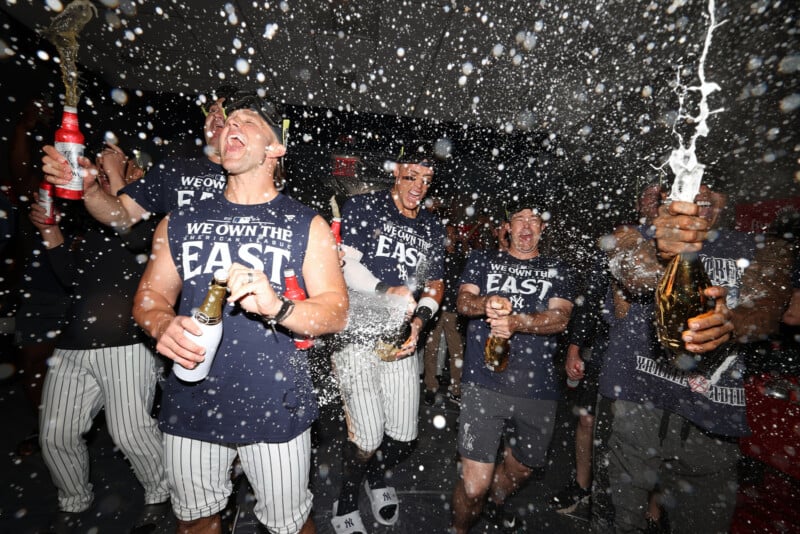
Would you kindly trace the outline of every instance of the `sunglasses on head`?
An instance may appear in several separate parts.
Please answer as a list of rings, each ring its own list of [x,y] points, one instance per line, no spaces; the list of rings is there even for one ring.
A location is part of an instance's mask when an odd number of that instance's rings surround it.
[[[406,176],[401,176],[401,179],[405,181],[411,182],[415,182],[419,179],[421,179],[423,185],[426,186],[430,186],[432,182],[432,180],[428,178],[420,176],[416,176],[404,175]]]

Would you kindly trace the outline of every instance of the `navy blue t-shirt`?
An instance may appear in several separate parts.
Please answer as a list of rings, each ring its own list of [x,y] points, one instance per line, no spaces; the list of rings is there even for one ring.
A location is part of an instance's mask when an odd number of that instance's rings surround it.
[[[439,219],[425,209],[420,209],[416,218],[409,218],[400,213],[388,190],[353,196],[342,207],[342,237],[344,243],[357,249],[363,253],[362,263],[381,281],[391,286],[407,285],[418,299],[427,280],[442,280],[444,276],[443,257],[446,234],[444,226]]]
[[[148,212],[158,214],[166,214],[180,207],[202,200],[222,195],[227,180],[222,166],[214,163],[204,156],[196,158],[168,158],[152,167],[145,176],[123,188],[119,194],[125,194],[129,196]]]
[[[223,313],[223,336],[209,375],[205,380],[192,384],[181,382],[172,373],[163,385],[164,397],[159,418],[162,431],[175,435],[215,442],[243,443],[252,442],[285,442],[304,432],[318,415],[318,409],[310,375],[306,353],[295,348],[291,332],[278,327],[276,333],[257,316],[245,312],[236,305],[226,304]],[[311,221],[316,214],[313,210],[281,194],[266,204],[250,205],[232,204],[221,195],[217,198],[192,203],[191,209],[177,210],[171,214],[168,229],[170,247],[175,265],[184,280],[178,314],[189,315],[202,303],[215,271],[237,262],[265,272],[277,294],[284,291],[284,269],[294,269],[301,287],[305,288],[302,272]]]
[[[553,359],[557,346],[557,335],[542,335],[515,333],[510,339],[511,351],[508,367],[502,372],[494,372],[484,365],[484,345],[491,331],[483,316],[469,321],[466,339],[466,353],[462,380],[511,396],[539,400],[558,400],[560,396]],[[510,299],[513,306],[512,314],[528,314],[547,311],[550,298],[561,298],[572,302],[574,289],[573,274],[567,264],[555,258],[539,256],[528,260],[520,260],[503,251],[486,251],[478,250],[471,253],[461,277],[461,284],[471,284],[477,286],[481,295],[499,295]]]
[[[655,330],[655,305],[652,297],[632,303],[626,317],[622,319],[611,319],[609,347],[604,359],[600,382],[600,393],[606,397],[653,405],[657,408],[679,414],[709,432],[727,436],[742,436],[748,433],[745,412],[745,397],[743,385],[744,362],[734,349],[722,365],[710,373],[710,387],[703,391],[693,391],[689,385],[695,374],[679,370],[669,363],[669,356],[658,342]],[[726,305],[732,309],[738,306],[742,276],[746,267],[753,259],[756,247],[755,236],[729,230],[721,230],[714,240],[705,242],[700,253],[700,258],[713,285],[726,287],[728,291]]]

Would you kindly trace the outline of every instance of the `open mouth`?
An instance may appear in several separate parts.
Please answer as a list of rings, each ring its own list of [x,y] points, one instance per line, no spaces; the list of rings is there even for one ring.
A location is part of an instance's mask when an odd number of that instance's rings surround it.
[[[226,142],[226,153],[229,154],[232,152],[235,152],[243,148],[245,143],[242,137],[238,134],[232,134],[227,137]]]
[[[699,200],[695,203],[700,207],[702,208],[705,207],[709,207],[711,206],[711,202],[707,200]]]

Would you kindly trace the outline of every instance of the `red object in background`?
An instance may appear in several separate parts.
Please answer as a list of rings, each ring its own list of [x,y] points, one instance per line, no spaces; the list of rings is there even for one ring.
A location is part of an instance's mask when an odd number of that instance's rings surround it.
[[[352,156],[334,155],[332,161],[332,176],[352,177],[356,177],[358,163],[360,162],[361,158],[357,156]]]
[[[55,147],[62,155],[66,157],[70,165],[72,173],[72,179],[67,184],[56,186],[55,191],[56,196],[72,200],[79,200],[83,198],[83,173],[78,161],[79,157],[83,156],[84,150],[84,137],[79,129],[77,109],[73,107],[65,106],[62,115],[61,127],[55,132]]]
[[[341,245],[342,241],[341,234],[341,218],[333,218],[331,225],[331,229],[335,238],[337,246]]]
[[[745,483],[739,487],[736,507],[729,534],[800,533],[800,480],[791,477],[774,469],[767,467],[757,483]]]
[[[747,232],[763,233],[773,222],[776,218],[778,214],[785,210],[797,211],[800,212],[800,197],[795,197],[784,199],[775,199],[746,204],[738,204],[736,207],[736,229],[740,231]]]
[[[776,376],[765,374],[752,377],[745,384],[748,423],[753,434],[740,440],[740,447],[743,453],[800,480],[800,400],[798,396],[798,378],[791,376]],[[787,398],[775,398],[783,395]]]
[[[305,291],[300,287],[296,276],[293,269],[287,269],[284,271],[285,283],[286,288],[283,295],[287,298],[296,301],[301,301],[307,298]],[[310,349],[314,344],[313,338],[305,336],[296,335],[294,339],[295,346],[299,349],[303,350]]]
[[[797,376],[777,376],[766,373],[749,378],[745,384],[748,423],[752,431],[751,435],[740,440],[740,446],[748,470],[757,474],[754,480],[744,480],[738,491],[736,508],[729,534],[800,533],[800,448],[800,402]]]

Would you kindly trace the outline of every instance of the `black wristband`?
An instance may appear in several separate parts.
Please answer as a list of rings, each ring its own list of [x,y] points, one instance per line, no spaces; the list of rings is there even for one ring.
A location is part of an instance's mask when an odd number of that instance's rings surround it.
[[[376,293],[380,293],[383,294],[387,293],[387,292],[390,287],[389,285],[381,281],[380,281],[376,284],[375,289]]]
[[[415,309],[414,317],[419,318],[422,322],[422,328],[424,328],[425,324],[430,320],[433,315],[433,311],[426,306],[422,306]]]
[[[265,320],[269,325],[273,326],[280,323],[286,319],[292,312],[295,305],[293,301],[287,298],[282,295],[278,295],[278,299],[282,302],[281,307],[277,313],[273,317],[269,317],[265,316]]]

